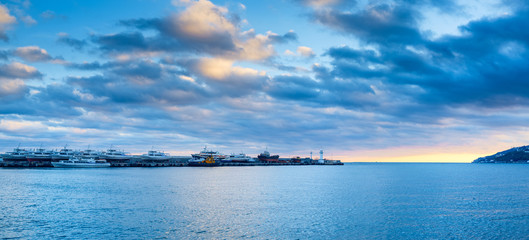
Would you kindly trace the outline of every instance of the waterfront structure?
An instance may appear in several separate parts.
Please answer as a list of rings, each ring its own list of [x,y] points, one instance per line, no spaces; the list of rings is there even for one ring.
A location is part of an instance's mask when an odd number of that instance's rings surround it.
[[[324,164],[325,162],[323,156],[323,151],[321,148],[320,153],[320,157],[318,161],[319,164]]]
[[[0,166],[7,167],[53,167],[55,162],[71,163],[72,161],[79,163],[79,159],[83,161],[101,160],[113,167],[156,167],[179,166],[256,166],[279,165],[344,165],[338,160],[325,160],[320,154],[320,160],[313,160],[307,157],[279,158],[279,155],[271,155],[267,150],[260,154],[255,159],[243,153],[239,154],[231,154],[227,156],[216,151],[208,150],[206,146],[201,152],[193,154],[189,157],[183,156],[177,156],[173,157],[164,152],[151,150],[146,154],[133,156],[112,148],[105,151],[94,150],[89,148],[82,151],[70,149],[66,146],[58,151],[53,151],[40,148],[28,150],[17,147],[13,151],[0,154],[2,161]]]

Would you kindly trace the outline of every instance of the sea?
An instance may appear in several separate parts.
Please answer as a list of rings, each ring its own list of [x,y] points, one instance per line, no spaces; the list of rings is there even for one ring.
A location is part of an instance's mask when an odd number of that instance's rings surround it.
[[[63,169],[45,168],[0,168],[0,238],[5,239],[529,239],[529,164],[459,164],[437,163],[348,163],[343,166],[268,166],[193,168],[185,167],[151,168]]]

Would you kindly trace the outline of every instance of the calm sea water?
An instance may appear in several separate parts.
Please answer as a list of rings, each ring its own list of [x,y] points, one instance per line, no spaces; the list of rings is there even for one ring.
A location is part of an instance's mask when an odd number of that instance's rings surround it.
[[[516,239],[529,238],[529,165],[415,164],[368,163],[338,166],[219,167],[215,168],[120,168],[98,169],[0,169],[0,238],[45,239],[289,239]]]

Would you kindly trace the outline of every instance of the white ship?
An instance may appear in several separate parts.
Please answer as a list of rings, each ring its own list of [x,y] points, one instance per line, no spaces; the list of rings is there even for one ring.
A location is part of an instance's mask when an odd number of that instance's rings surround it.
[[[212,157],[217,160],[221,160],[226,158],[226,156],[221,154],[217,151],[208,150],[206,145],[203,150],[200,153],[192,154],[191,153],[193,161],[194,160],[199,160],[201,161],[211,156]]]
[[[126,155],[126,153],[122,151],[116,149],[112,149],[112,147],[106,151],[101,154],[100,158],[108,160],[128,160],[132,157],[130,155]]]
[[[29,153],[30,155],[30,152],[24,149],[17,147],[11,152],[6,152],[5,154],[1,154],[0,158],[1,157],[2,157],[4,161],[26,161],[26,158]]]
[[[77,152],[72,149],[68,149],[66,144],[66,146],[64,148],[52,155],[52,157],[53,161],[57,161],[68,160],[76,155],[77,155],[78,152]]]
[[[109,163],[104,160],[96,160],[93,158],[83,158],[73,157],[67,160],[62,160],[58,162],[52,162],[53,167],[62,168],[95,168],[110,167],[110,163]]]
[[[152,160],[157,161],[168,160],[171,158],[169,154],[159,151],[152,150],[150,151],[147,152],[149,153],[141,155],[143,156],[141,157],[146,160]]]
[[[77,154],[78,155],[82,158],[88,158],[99,159],[101,155],[101,153],[102,152],[91,149],[90,150],[90,145],[87,149],[82,151]]]
[[[221,161],[225,162],[255,162],[255,160],[249,156],[243,153],[239,153],[241,154],[232,154],[227,157]]]

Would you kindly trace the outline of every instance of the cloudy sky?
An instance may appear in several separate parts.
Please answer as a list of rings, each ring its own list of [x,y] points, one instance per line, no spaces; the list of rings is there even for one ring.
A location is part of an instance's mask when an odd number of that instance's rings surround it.
[[[320,0],[222,1],[190,0],[69,1],[3,0],[0,4],[0,151],[7,151],[17,146],[59,148],[67,144],[72,147],[106,149],[112,144],[131,153],[140,153],[154,148],[181,155],[199,151],[205,145],[225,153],[240,152],[256,155],[266,149],[283,156],[306,156],[323,148],[327,157],[351,161],[427,161],[468,162],[479,156],[491,154],[510,147],[529,144],[529,4],[520,0],[426,0],[380,1]]]

